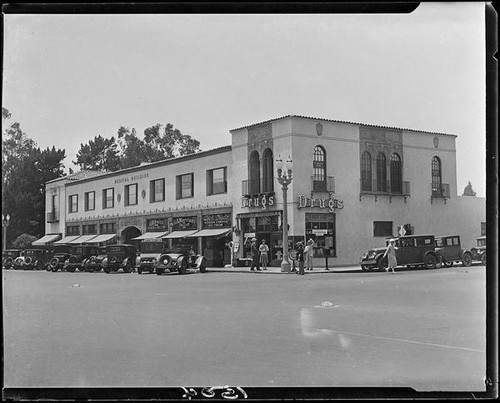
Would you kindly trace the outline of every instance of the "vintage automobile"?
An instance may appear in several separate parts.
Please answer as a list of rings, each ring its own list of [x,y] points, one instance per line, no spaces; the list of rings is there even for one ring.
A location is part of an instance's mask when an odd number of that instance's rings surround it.
[[[47,271],[57,272],[59,270],[63,270],[65,266],[65,262],[68,260],[71,255],[71,250],[72,246],[68,244],[62,244],[58,245],[53,245],[54,254],[52,258],[46,268]]]
[[[20,249],[8,249],[3,253],[2,260],[2,268],[5,269],[9,269],[13,267],[14,265],[14,260],[18,257],[23,256],[21,255],[25,252]]]
[[[77,269],[84,272],[86,263],[89,258],[98,254],[98,247],[89,245],[79,245],[77,246],[72,246],[71,252],[71,256],[66,260],[64,264],[64,268],[66,271],[73,272]]]
[[[435,239],[433,235],[410,235],[395,238],[396,254],[397,262],[398,266],[406,266],[411,268],[422,267],[433,269],[441,266],[439,256],[435,250]],[[388,263],[387,257],[383,257],[385,251],[387,246],[385,247],[371,249],[363,254],[360,263],[362,270],[368,270],[377,269],[385,271],[387,267]],[[388,238],[386,245],[390,242]]]
[[[457,263],[462,262],[463,266],[470,266],[472,262],[472,256],[470,252],[462,248],[459,235],[449,235],[445,236],[439,236],[435,237],[436,247],[436,252],[441,260],[441,263],[446,267],[452,267],[455,261]]]
[[[177,272],[180,274],[184,274],[188,272],[198,271],[202,273],[206,272],[206,258],[201,255],[197,255],[191,247],[186,245],[180,245],[166,251],[159,257],[159,262],[156,268],[156,273],[159,275],[170,272]]]
[[[53,255],[53,248],[41,246],[41,247],[26,249],[24,255],[24,264],[23,269],[28,270],[33,270],[31,269],[39,270],[46,269]]]
[[[153,239],[145,239],[141,241],[140,250],[140,256],[139,263],[137,269],[138,274],[142,274],[143,271],[147,271],[153,273],[158,265],[160,257],[167,251],[167,246],[165,242],[160,239],[155,238]]]
[[[473,247],[470,250],[472,258],[472,261],[479,261],[484,265],[486,265],[486,236],[482,236],[476,239],[477,244]]]
[[[103,268],[106,273],[115,272],[119,270],[119,269],[123,269],[124,272],[129,273],[133,272],[136,266],[137,254],[137,249],[135,246],[128,244],[116,244],[107,246],[107,255],[106,262],[102,264]]]
[[[103,267],[103,263],[106,264],[107,258],[107,251],[106,246],[100,246],[97,250],[97,254],[89,257],[84,263],[84,270],[88,271],[89,272],[100,271]]]

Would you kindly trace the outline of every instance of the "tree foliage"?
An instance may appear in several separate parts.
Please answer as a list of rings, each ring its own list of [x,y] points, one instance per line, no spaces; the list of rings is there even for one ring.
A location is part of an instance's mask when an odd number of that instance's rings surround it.
[[[12,242],[12,248],[17,249],[24,249],[30,247],[32,243],[33,242],[39,238],[36,237],[25,233],[20,235]]]
[[[12,115],[3,107],[2,114],[5,129],[2,140],[2,207],[3,213],[11,217],[9,224],[7,235],[8,240],[13,239],[24,233],[39,237],[45,234],[45,182],[62,176],[64,166],[62,162],[65,157],[65,151],[54,147],[41,150],[36,143],[23,132],[19,123],[6,124]]]
[[[184,135],[170,123],[164,126],[158,123],[145,129],[143,138],[138,136],[135,129],[122,126],[118,129],[116,137],[112,137],[108,139],[98,136],[86,144],[82,144],[77,154],[77,159],[73,163],[83,169],[87,169],[107,171],[114,171],[139,165],[144,162],[153,162],[190,154],[200,151],[200,142],[188,135]]]

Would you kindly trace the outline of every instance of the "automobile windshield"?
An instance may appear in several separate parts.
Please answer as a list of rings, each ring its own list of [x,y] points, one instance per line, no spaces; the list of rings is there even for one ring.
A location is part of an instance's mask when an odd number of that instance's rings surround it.
[[[443,241],[441,238],[437,238],[436,237],[435,242],[436,247],[442,247],[444,246]]]
[[[486,239],[482,238],[481,239],[477,239],[477,246],[479,247],[486,246]]]
[[[163,250],[164,246],[163,242],[143,242],[140,247],[141,254],[142,253],[161,253]]]
[[[73,254],[83,254],[84,251],[82,247],[79,247],[75,248],[73,252],[75,253]]]

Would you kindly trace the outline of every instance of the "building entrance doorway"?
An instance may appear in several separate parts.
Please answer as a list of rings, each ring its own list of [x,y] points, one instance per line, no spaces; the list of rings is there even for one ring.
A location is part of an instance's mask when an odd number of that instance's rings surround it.
[[[131,239],[138,237],[143,234],[140,231],[137,227],[133,226],[129,226],[122,231],[121,236],[122,242],[126,244],[130,244],[136,246],[138,249],[140,241]]]

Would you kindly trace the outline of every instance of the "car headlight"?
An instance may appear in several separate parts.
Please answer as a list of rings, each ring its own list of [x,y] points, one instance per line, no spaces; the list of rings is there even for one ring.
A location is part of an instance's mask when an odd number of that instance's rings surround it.
[[[375,257],[376,253],[375,251],[370,251],[369,253],[368,251],[368,256],[366,256],[370,259],[373,259]]]
[[[363,252],[362,259],[366,259],[368,256],[369,255],[365,252],[364,254]]]

